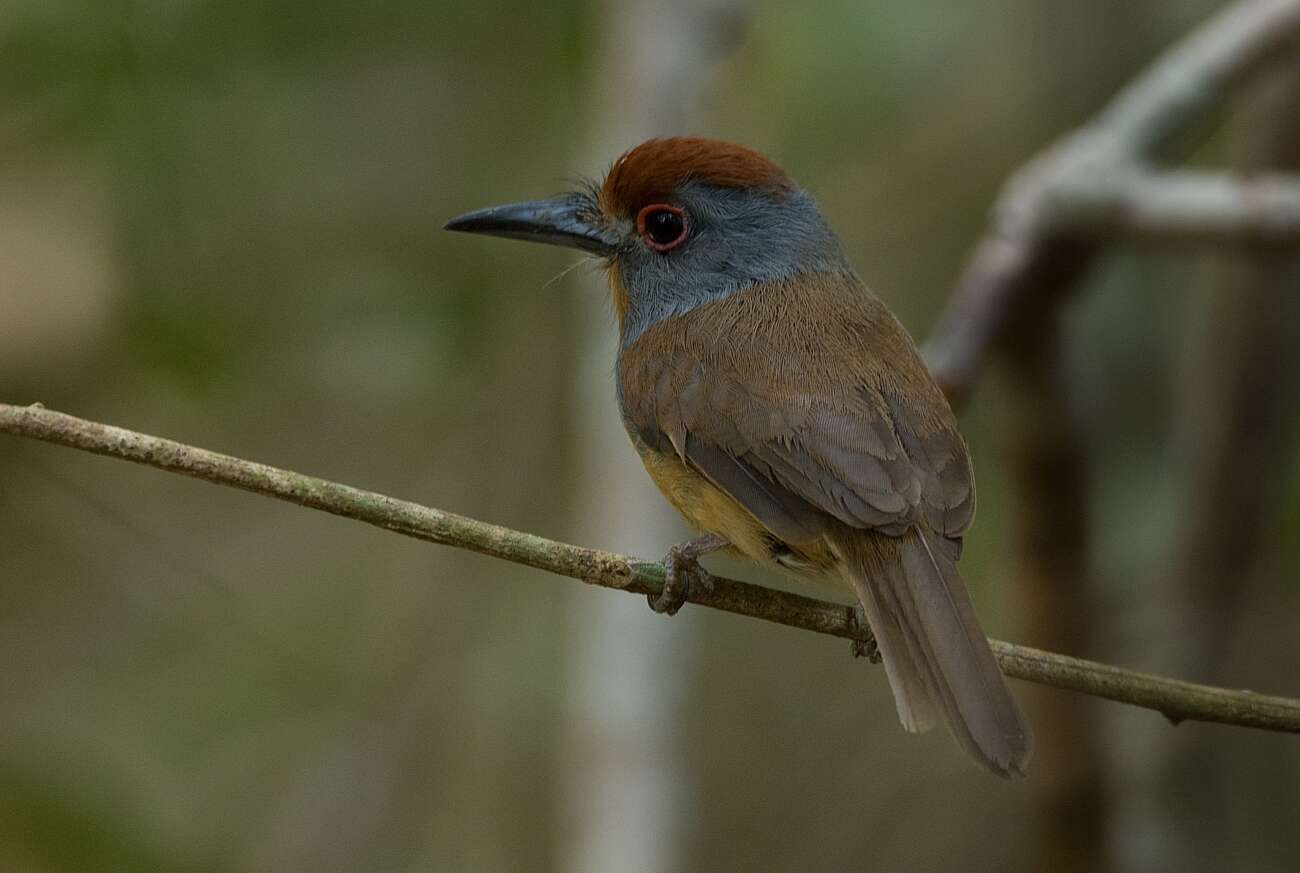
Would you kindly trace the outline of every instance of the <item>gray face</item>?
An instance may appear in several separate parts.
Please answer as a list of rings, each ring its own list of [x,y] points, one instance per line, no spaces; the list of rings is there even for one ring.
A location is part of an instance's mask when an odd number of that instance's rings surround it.
[[[623,345],[633,342],[647,327],[663,319],[759,283],[782,279],[803,272],[850,272],[838,240],[822,218],[812,197],[802,190],[782,196],[751,189],[743,190],[686,184],[665,202],[685,210],[690,234],[685,242],[667,252],[654,251],[638,234],[632,220],[622,220],[614,231],[625,239],[612,259],[629,294],[629,308],[623,324]]]
[[[838,241],[821,216],[811,196],[802,190],[782,195],[758,189],[735,189],[687,183],[665,202],[684,211],[689,232],[686,240],[668,251],[658,251],[639,235],[633,219],[612,220],[600,210],[595,190],[479,210],[450,220],[445,228],[576,248],[606,259],[618,270],[629,299],[621,333],[624,346],[636,340],[649,325],[762,282],[778,281],[800,273],[851,272]]]

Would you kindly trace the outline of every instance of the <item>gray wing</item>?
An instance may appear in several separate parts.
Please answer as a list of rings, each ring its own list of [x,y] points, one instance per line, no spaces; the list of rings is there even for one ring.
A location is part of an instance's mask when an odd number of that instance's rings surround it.
[[[840,391],[765,392],[761,397],[745,387],[738,377],[698,366],[671,396],[659,396],[657,421],[680,456],[749,509],[777,535],[790,542],[807,542],[823,531],[827,515],[853,528],[870,528],[897,535],[918,522],[949,539],[958,539],[974,517],[974,491],[966,447],[959,433],[939,416],[913,416],[897,395],[865,386]]]

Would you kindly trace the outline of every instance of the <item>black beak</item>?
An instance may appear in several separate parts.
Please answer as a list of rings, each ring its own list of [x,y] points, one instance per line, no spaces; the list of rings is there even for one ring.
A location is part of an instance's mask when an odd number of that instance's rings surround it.
[[[591,200],[579,194],[570,194],[554,198],[504,205],[471,212],[448,221],[444,227],[448,230],[489,235],[569,247],[608,257],[616,253],[620,240],[613,232],[602,227],[596,221],[599,212]]]

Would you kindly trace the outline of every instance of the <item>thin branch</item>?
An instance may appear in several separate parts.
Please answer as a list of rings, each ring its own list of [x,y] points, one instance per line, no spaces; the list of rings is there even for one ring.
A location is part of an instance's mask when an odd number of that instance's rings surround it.
[[[659,594],[663,583],[662,565],[623,555],[566,544],[368,491],[33,406],[0,405],[0,431],[130,461],[275,498],[363,522],[425,541],[462,548],[598,585],[639,594]],[[1159,711],[1174,722],[1196,719],[1300,734],[1300,701],[1189,683],[999,641],[991,642],[1006,675]],[[713,591],[691,591],[691,603],[850,640],[862,641],[866,634],[854,608],[733,580],[717,577]]]
[[[1295,0],[1242,0],[1210,19],[1160,58],[1126,88],[1092,122],[1049,147],[1009,180],[995,208],[992,231],[978,244],[927,349],[935,376],[956,404],[964,398],[993,347],[1027,308],[1041,314],[1065,296],[1086,272],[1105,238],[1117,235],[1231,243],[1270,241],[1296,244],[1299,180],[1292,177],[1255,181],[1151,172],[1149,162],[1163,154],[1182,131],[1224,104],[1234,88],[1268,64],[1300,52],[1300,3]]]

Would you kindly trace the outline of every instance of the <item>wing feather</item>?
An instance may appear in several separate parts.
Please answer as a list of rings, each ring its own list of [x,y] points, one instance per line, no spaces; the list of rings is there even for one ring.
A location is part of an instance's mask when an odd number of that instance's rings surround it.
[[[816,535],[825,525],[814,521],[820,513],[854,528],[900,533],[919,521],[946,538],[959,538],[974,514],[974,491],[967,451],[951,413],[900,324],[850,275],[823,276],[821,287],[759,286],[699,307],[651,327],[620,358],[620,375],[628,429],[661,433],[673,451],[748,508],[776,534]],[[740,310],[747,316],[744,337],[734,336]],[[817,305],[801,305],[798,296],[811,291]]]

